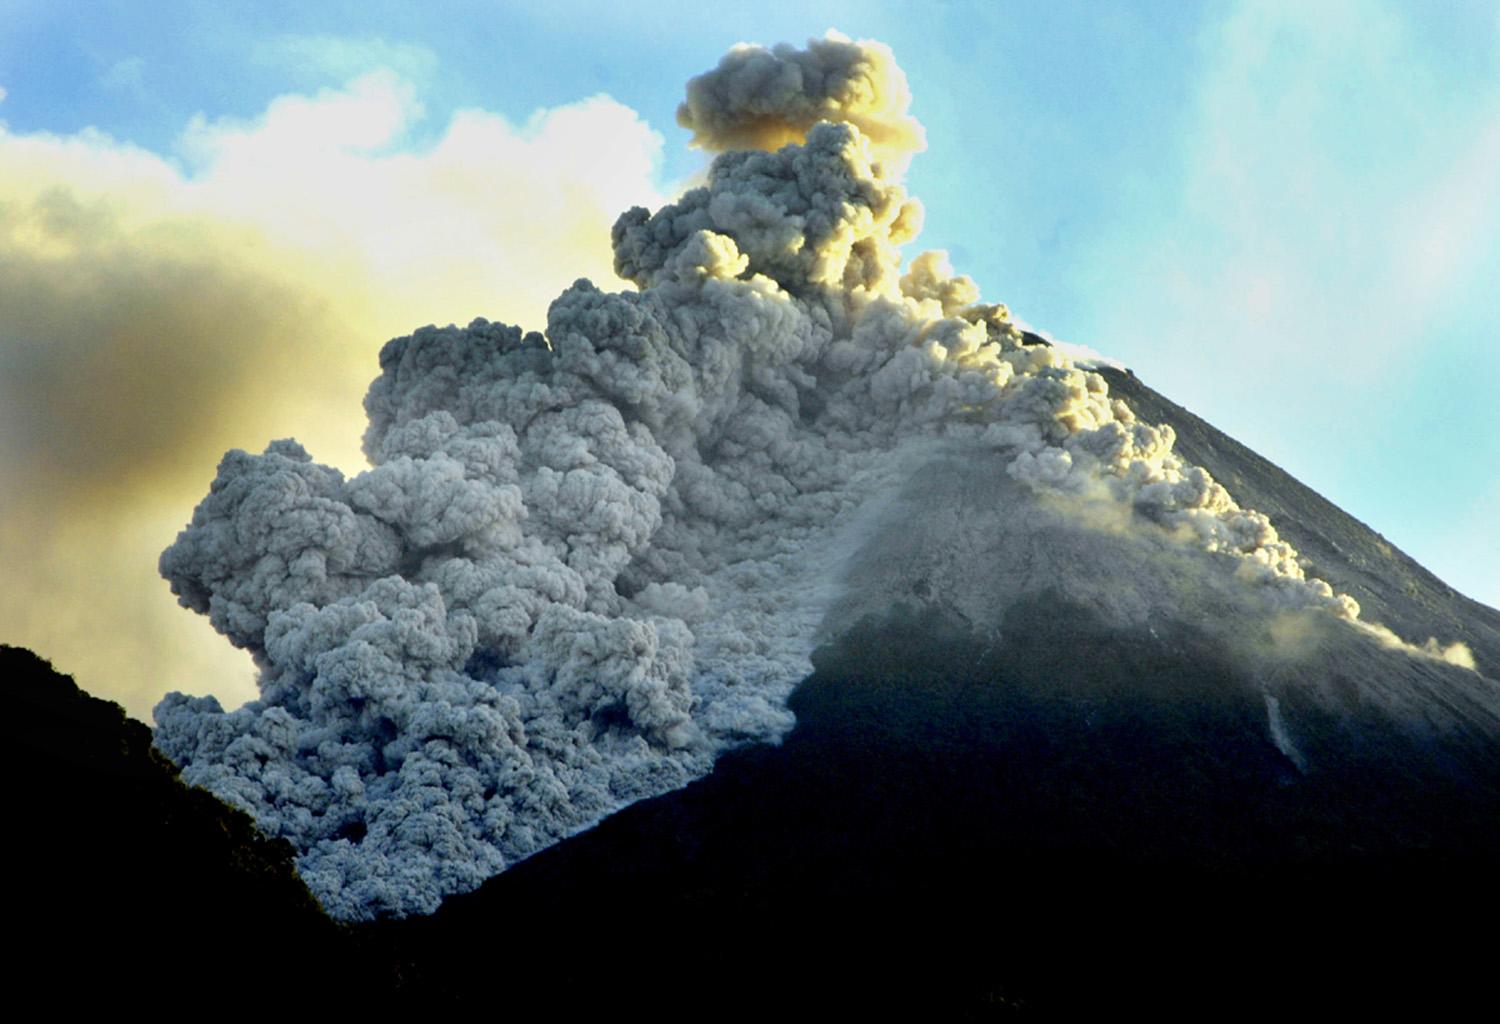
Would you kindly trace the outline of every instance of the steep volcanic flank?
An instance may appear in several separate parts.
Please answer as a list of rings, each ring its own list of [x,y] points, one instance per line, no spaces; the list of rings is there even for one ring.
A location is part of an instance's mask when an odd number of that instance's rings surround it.
[[[852,585],[827,619],[813,674],[790,697],[798,724],[781,745],[727,753],[706,780],[627,809],[420,918],[371,932],[404,979],[403,996],[485,1002],[484,965],[497,957],[577,1009],[600,1009],[648,985],[713,1015],[899,1010],[972,1020],[1024,1009],[1227,1011],[1458,1006],[1484,991],[1489,947],[1470,930],[1500,908],[1491,879],[1500,858],[1500,696],[1495,683],[1461,667],[1378,644],[1339,619],[1292,617],[1259,603],[1206,554],[1022,487],[1003,471],[1003,459],[935,455],[916,473],[845,569]],[[1468,640],[1481,666],[1493,663],[1500,615],[1452,593],[1378,536],[1276,468],[1127,375],[1111,372],[1111,385],[1184,437],[1215,473],[1275,500],[1331,576],[1361,583],[1389,608]],[[499,921],[516,922],[526,937],[498,948],[485,939]],[[609,933],[602,945],[576,944],[581,921]]]
[[[726,751],[785,738],[795,721],[789,694],[827,652],[809,693],[836,677],[869,675],[849,638],[882,632],[975,668],[952,685],[994,683],[975,705],[1080,752],[1096,721],[1115,721],[1123,742],[1158,725],[1129,726],[1141,701],[1167,715],[1166,750],[1190,741],[1270,805],[1371,758],[1403,773],[1382,794],[1486,788],[1495,723],[1493,622],[1453,606],[1411,569],[1381,573],[1387,556],[1350,521],[1289,498],[1286,482],[1140,389],[1024,332],[937,251],[902,257],[922,218],[900,175],[923,141],[903,76],[886,48],[830,35],[803,48],[737,47],[691,84],[678,118],[715,157],[703,184],[658,210],[629,209],[612,229],[616,270],[635,290],[608,293],[581,279],[551,303],[545,334],[478,319],[466,328],[425,328],[387,343],[365,402],[367,471],[347,479],[287,439],[256,455],[234,450],[160,566],[180,601],[257,659],[261,699],[227,712],[214,699],[169,694],[157,708],[156,745],[200,784],[296,847],[301,877],[335,918],[365,920],[420,914],[630,805],[702,779]],[[1318,573],[1249,501],[1261,498],[1304,529]],[[1403,804],[1388,826],[1413,842],[1430,817]],[[1083,649],[1098,680],[1070,677],[1058,659]],[[1161,822],[1160,843],[1183,843],[1193,816]],[[1001,726],[983,750],[1030,748]],[[1387,623],[1364,616],[1355,597],[1368,595]],[[1488,831],[1465,816],[1451,836]],[[1147,768],[1174,763],[1147,744]],[[1292,828],[1275,811],[1269,837]],[[1191,441],[1178,451],[1175,417]]]
[[[1176,436],[1176,449],[1188,462],[1205,467],[1246,505],[1260,510],[1277,522],[1279,531],[1296,547],[1305,570],[1359,601],[1363,617],[1395,626],[1403,636],[1443,638],[1468,645],[1481,671],[1492,679],[1500,674],[1500,612],[1459,594],[1377,534],[1252,451],[1149,388],[1128,372],[1101,367],[1098,372],[1109,381],[1111,392],[1127,400],[1142,420],[1172,425]]]

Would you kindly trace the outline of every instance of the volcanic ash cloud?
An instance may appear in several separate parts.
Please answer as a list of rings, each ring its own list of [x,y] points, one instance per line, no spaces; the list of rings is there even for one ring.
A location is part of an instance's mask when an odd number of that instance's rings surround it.
[[[1280,606],[1324,608],[1352,620],[1358,608],[1303,572],[1264,515],[1241,509],[1209,475],[1173,455],[1171,430],[1140,423],[1096,375],[1048,345],[1024,345],[1004,306],[990,305],[935,252],[917,255],[902,274],[899,247],[917,232],[921,208],[903,190],[898,171],[922,141],[901,73],[884,47],[829,36],[803,50],[738,48],[693,84],[679,117],[716,156],[706,184],[657,211],[630,209],[613,228],[616,271],[639,289],[611,294],[581,279],[552,302],[544,335],[478,319],[465,328],[426,328],[386,344],[366,399],[369,470],[351,478],[317,463],[294,441],[275,442],[261,455],[230,451],[188,526],[160,560],[176,595],[257,660],[261,699],[226,713],[214,699],[171,694],[156,709],[158,744],[185,774],[296,845],[304,878],[333,915],[353,919],[419,913],[630,802],[687,784],[733,744],[778,740],[793,724],[784,699],[803,676],[840,552],[857,539],[860,509],[936,444],[969,446],[1021,480],[1053,492],[1106,494],[1148,528],[1168,527],[1199,547],[1235,555],[1240,575]]]

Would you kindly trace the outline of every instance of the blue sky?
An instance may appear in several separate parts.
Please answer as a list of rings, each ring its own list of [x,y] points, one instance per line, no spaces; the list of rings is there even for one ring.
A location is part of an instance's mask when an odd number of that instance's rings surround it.
[[[830,28],[889,44],[907,75],[930,143],[907,177],[928,211],[920,247],[949,249],[954,265],[1031,324],[1125,361],[1152,385],[1289,470],[1467,593],[1500,606],[1500,345],[1500,3],[1403,5],[1375,2],[777,4],[42,2],[0,1],[0,174],[61,177],[117,227],[118,245],[86,266],[116,266],[138,250],[217,281],[256,278],[248,298],[187,316],[174,307],[144,322],[240,324],[233,349],[200,345],[202,378],[224,377],[212,424],[197,410],[192,452],[147,435],[126,454],[172,487],[123,474],[107,500],[139,509],[139,548],[119,548],[121,563],[170,540],[212,472],[213,452],[294,432],[351,449],[363,424],[356,397],[384,337],[429,320],[534,319],[554,292],[578,273],[599,274],[599,253],[561,240],[533,260],[514,256],[540,229],[522,216],[550,175],[568,186],[547,200],[581,212],[573,233],[591,233],[610,203],[660,200],[704,164],[672,117],[685,83],[736,41],[801,42]],[[578,117],[615,141],[593,156],[571,150],[564,125],[548,143],[546,113],[605,94]],[[25,346],[51,345],[41,314],[18,327],[0,306],[0,370],[26,364]],[[87,292],[101,323],[127,320],[145,300],[115,279]],[[316,395],[276,381],[325,359],[350,381]],[[222,225],[233,222],[269,245],[261,262],[241,266]],[[281,331],[294,308],[307,329],[253,360],[261,332]],[[53,585],[73,570],[63,557],[38,561],[24,583]],[[363,178],[343,210],[336,180],[319,192],[298,174]],[[10,492],[29,463],[12,452]],[[143,408],[162,404],[145,383],[135,393]],[[319,267],[345,267],[322,293]],[[150,429],[181,437],[170,416]]]

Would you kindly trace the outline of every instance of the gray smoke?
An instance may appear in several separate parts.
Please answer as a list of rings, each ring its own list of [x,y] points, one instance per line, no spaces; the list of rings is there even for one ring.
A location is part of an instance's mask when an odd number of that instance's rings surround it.
[[[478,319],[466,328],[426,328],[387,343],[365,402],[367,471],[348,480],[289,441],[224,457],[210,492],[160,563],[177,596],[258,661],[261,699],[226,713],[214,699],[171,694],[156,708],[158,746],[195,782],[253,814],[264,830],[294,843],[305,880],[332,914],[351,919],[419,913],[631,802],[687,784],[733,744],[777,740],[793,725],[785,697],[810,670],[809,656],[843,559],[859,544],[870,508],[939,444],[966,446],[1038,490],[1107,505],[1136,528],[1164,529],[1199,547],[1234,555],[1239,574],[1277,606],[1321,608],[1353,621],[1358,607],[1305,573],[1269,522],[1172,452],[1172,431],[1139,422],[1102,379],[1050,345],[1026,345],[1003,306],[990,305],[935,252],[916,256],[902,275],[899,251],[920,218],[890,162],[872,159],[871,142],[920,139],[897,67],[872,44],[815,39],[806,51],[738,49],[691,87],[685,117],[711,146],[781,139],[761,131],[776,118],[801,136],[774,152],[731,150],[714,159],[706,184],[656,212],[632,208],[613,229],[617,271],[639,289],[611,294],[581,279],[552,302],[544,335]]]
[[[784,43],[770,48],[740,43],[723,56],[715,69],[689,80],[686,99],[677,110],[677,123],[693,132],[692,144],[714,152],[737,150],[775,150],[788,143],[801,142],[813,126],[821,122],[854,124],[888,173],[901,174],[913,154],[925,148],[925,133],[920,123],[907,112],[911,99],[908,83],[888,47],[875,41],[853,41],[831,30],[823,39],[812,39],[803,51]]]

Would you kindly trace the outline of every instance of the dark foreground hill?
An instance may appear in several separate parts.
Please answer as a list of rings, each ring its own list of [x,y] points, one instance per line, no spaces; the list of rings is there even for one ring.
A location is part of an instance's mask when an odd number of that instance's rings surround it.
[[[5,694],[3,757],[9,782],[6,847],[11,868],[5,915],[10,996],[51,1013],[84,1007],[160,1005],[180,1000],[201,1007],[226,1005],[247,976],[262,976],[269,961],[340,963],[347,940],[340,928],[324,916],[294,871],[291,846],[262,837],[248,816],[179,781],[176,767],[152,747],[150,731],[113,703],[93,698],[29,650],[0,645],[0,672]]]

